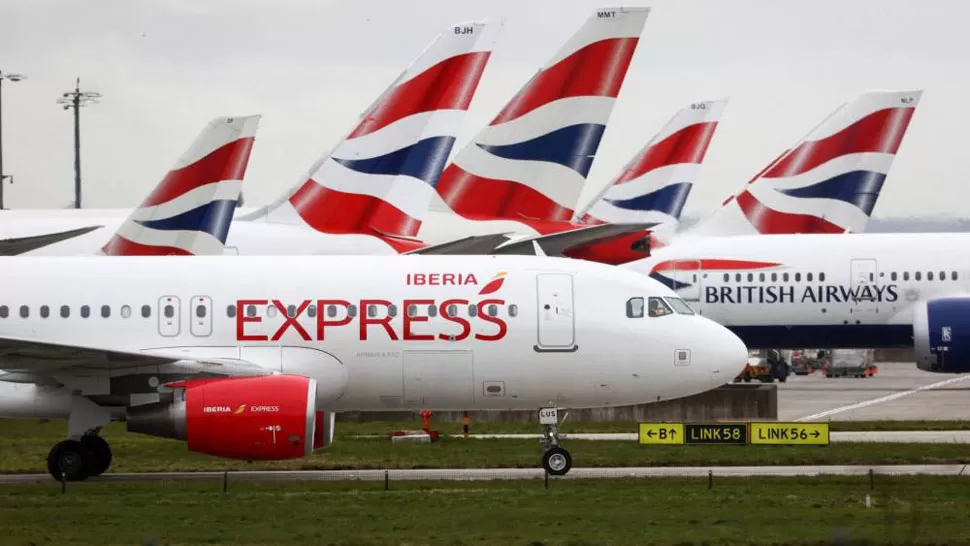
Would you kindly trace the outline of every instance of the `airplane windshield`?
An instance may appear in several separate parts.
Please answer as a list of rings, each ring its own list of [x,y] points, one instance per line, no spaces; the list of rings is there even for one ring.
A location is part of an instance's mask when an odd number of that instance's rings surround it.
[[[683,300],[679,298],[667,297],[666,300],[670,305],[678,314],[691,315],[695,314],[692,308]]]
[[[673,314],[673,312],[668,304],[660,297],[650,297],[648,300],[649,317],[656,317]]]

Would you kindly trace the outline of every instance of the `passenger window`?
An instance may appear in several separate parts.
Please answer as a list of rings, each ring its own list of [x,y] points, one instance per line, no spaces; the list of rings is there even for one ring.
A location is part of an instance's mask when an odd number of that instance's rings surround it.
[[[68,318],[70,315],[70,307],[66,305],[62,305],[60,308],[60,316],[63,318]]]
[[[450,317],[454,317],[457,316],[457,306],[454,304],[452,304],[447,307],[447,313]]]
[[[951,274],[951,280],[955,281],[958,280],[958,274],[956,271],[952,271]]]
[[[754,278],[753,274],[752,273],[748,273],[747,276],[747,281],[749,282],[753,282]]]
[[[626,303],[626,314],[628,318],[642,318],[644,315],[644,299],[641,297],[635,297],[629,299]]]
[[[946,273],[943,271],[941,271],[939,275],[939,279],[942,281],[945,281],[946,279]]]
[[[123,305],[120,312],[122,317],[126,319],[130,317],[131,313],[131,307],[128,305]]]
[[[764,273],[760,273],[759,276],[759,282],[764,282],[766,277]]]
[[[110,306],[104,304],[101,308],[100,313],[103,318],[109,318],[110,316]]]
[[[813,280],[813,273],[807,273],[806,276],[806,281],[808,282],[812,282]]]
[[[427,311],[429,317],[436,317],[437,315],[438,310],[436,306],[434,305],[429,305]]]
[[[4,305],[0,306],[0,318],[8,318],[9,314],[9,310],[8,306]]]
[[[88,318],[90,315],[90,307],[87,305],[83,305],[80,310],[80,314],[82,318]]]
[[[409,304],[406,309],[406,313],[408,317],[416,317],[417,315],[417,306],[413,304]]]
[[[915,281],[921,281],[921,272],[918,271],[914,273],[914,277]]]
[[[347,309],[347,313],[349,317],[355,317],[357,314],[357,306],[354,304],[350,304]]]
[[[826,273],[823,272],[819,273],[819,280],[820,282],[824,282],[825,280],[825,274]],[[870,272],[870,281],[872,281],[873,280],[872,275]]]
[[[255,305],[248,305],[246,308],[246,315],[249,317],[255,317],[256,315],[256,309]]]
[[[290,319],[291,318],[295,317],[297,313],[297,308],[295,305],[291,304],[287,306],[287,315]]]
[[[931,271],[927,273],[927,280],[930,281],[934,280],[934,275],[932,271]]]
[[[772,273],[771,276],[771,280],[772,282],[776,282],[778,277],[777,274],[778,273]]]
[[[316,308],[316,304],[310,304],[307,309],[307,313],[310,318],[315,318],[316,316],[317,309]]]
[[[336,306],[332,305],[328,305],[327,308],[327,313],[328,317],[332,318],[336,317],[337,313],[337,311]]]
[[[517,304],[511,304],[508,309],[509,315],[510,317],[514,317],[517,316],[518,312],[518,308]]]
[[[393,317],[397,316],[397,310],[396,305],[392,304],[387,307],[388,316]]]
[[[490,316],[494,317],[498,315],[497,305],[493,304],[492,304],[487,307],[487,314]]]
[[[268,305],[266,311],[266,316],[269,318],[273,318],[277,316],[278,312],[277,308],[273,305]]]
[[[904,272],[903,275],[903,279],[904,281],[908,281],[909,279],[909,272]]]
[[[236,317],[237,308],[236,310],[236,305],[231,305],[227,306],[226,311],[227,317],[232,318]]]
[[[470,317],[476,317],[478,314],[478,310],[476,305],[469,305],[468,308],[468,313]]]
[[[737,282],[741,282],[742,277],[740,273],[737,273],[735,276],[736,283]]]
[[[48,318],[50,313],[50,311],[49,306],[43,304],[40,308],[40,314],[41,318]]]
[[[174,316],[174,307],[171,305],[166,305],[163,310],[164,316],[166,318],[173,318]],[[255,308],[254,311],[255,313]]]
[[[725,273],[723,277],[724,277],[724,281],[725,283],[729,282],[730,278],[730,275],[727,273]]]
[[[896,272],[892,272],[890,276],[892,282],[897,280],[897,274]]]
[[[205,318],[207,313],[206,307],[203,305],[197,305],[196,310],[195,309],[197,318]]]
[[[23,304],[20,308],[20,316],[23,318],[28,318],[29,316],[29,307]]]
[[[787,273],[783,273],[783,282],[789,282],[789,274]]]
[[[683,299],[669,297],[665,299],[670,305],[678,314],[689,315],[693,315],[695,314],[693,310]]]
[[[368,305],[367,308],[367,315],[372,318],[377,316],[377,310],[375,305]]]
[[[795,273],[794,279],[795,277],[795,282],[801,282],[801,273]]]
[[[147,305],[143,305],[141,309],[141,314],[143,318],[149,318],[151,315],[151,306]],[[235,306],[232,306],[233,310],[233,315],[231,316],[235,316],[235,310],[236,312]]]
[[[673,312],[663,298],[657,297],[649,297],[648,302],[649,315],[652,317],[657,317],[672,314]]]

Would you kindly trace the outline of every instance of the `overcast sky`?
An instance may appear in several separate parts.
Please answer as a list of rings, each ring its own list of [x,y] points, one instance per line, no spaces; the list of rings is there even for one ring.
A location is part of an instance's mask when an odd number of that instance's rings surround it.
[[[131,207],[145,196],[209,119],[217,115],[264,114],[244,188],[248,206],[266,203],[298,181],[312,162],[351,129],[357,117],[438,32],[454,21],[506,16],[505,30],[481,84],[456,150],[469,140],[584,21],[594,9],[611,3],[545,0],[432,1],[364,0],[345,2],[314,0],[108,0],[92,1],[0,0],[0,71],[27,74],[28,81],[3,84],[4,170],[17,180],[5,189],[8,208],[64,207],[73,201],[72,118],[54,102],[80,75],[82,88],[103,93],[102,103],[82,109],[82,153],[85,207]],[[677,109],[692,101],[727,96],[731,99],[685,213],[693,215],[709,210],[840,104],[866,89],[921,88],[926,90],[874,213],[878,217],[937,214],[966,216],[970,206],[970,162],[965,155],[970,124],[970,3],[961,1],[814,1],[667,0],[645,3],[653,8],[584,192],[584,198],[606,183]]]

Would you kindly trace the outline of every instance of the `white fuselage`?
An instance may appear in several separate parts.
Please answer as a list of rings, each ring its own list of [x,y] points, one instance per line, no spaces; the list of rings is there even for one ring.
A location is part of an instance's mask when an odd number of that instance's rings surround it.
[[[238,359],[270,370],[315,377],[325,397],[317,401],[331,411],[422,409],[532,409],[551,404],[566,407],[625,405],[675,398],[707,390],[729,381],[743,366],[747,350],[736,337],[721,326],[693,314],[627,317],[630,299],[674,296],[659,283],[620,269],[576,260],[514,256],[268,257],[17,257],[0,259],[5,281],[0,286],[0,336],[8,345],[19,340],[129,352],[146,352],[181,359]],[[0,368],[9,373],[52,377],[82,395],[110,397],[151,394],[153,370],[108,368],[90,362],[79,379],[60,363],[20,357],[0,359]],[[303,331],[283,317],[272,300],[284,307],[311,304],[295,319]],[[504,272],[504,283],[492,292],[484,288]],[[248,311],[245,319],[234,313],[238,304]]]
[[[701,238],[677,243],[654,251],[652,257],[623,266],[676,286],[676,291],[703,315],[731,328],[752,348],[795,347],[912,347],[914,306],[929,299],[970,294],[970,255],[963,250],[970,246],[970,234],[949,233],[899,234],[805,235],[769,235]]]

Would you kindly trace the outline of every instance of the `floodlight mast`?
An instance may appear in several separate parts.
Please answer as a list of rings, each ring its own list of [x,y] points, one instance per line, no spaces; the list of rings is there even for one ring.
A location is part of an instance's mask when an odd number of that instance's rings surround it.
[[[74,208],[80,209],[82,205],[81,174],[80,145],[80,108],[87,105],[98,103],[101,97],[100,93],[92,91],[80,91],[79,78],[77,78],[75,90],[63,93],[57,102],[65,110],[73,109],[74,117],[74,143],[75,159],[74,163],[75,171],[75,199]]]
[[[0,210],[4,209],[4,200],[3,196],[4,184],[9,178],[12,184],[13,177],[4,173],[3,166],[3,149],[2,145],[3,141],[2,118],[2,85],[5,80],[14,83],[25,80],[26,76],[14,73],[5,73],[0,69]]]

